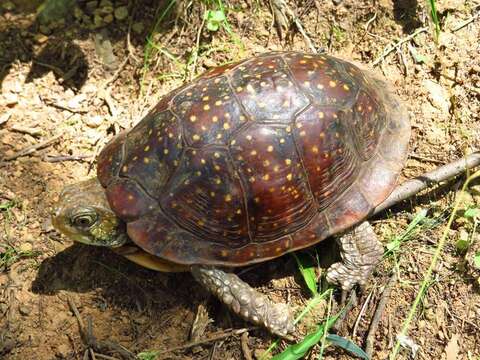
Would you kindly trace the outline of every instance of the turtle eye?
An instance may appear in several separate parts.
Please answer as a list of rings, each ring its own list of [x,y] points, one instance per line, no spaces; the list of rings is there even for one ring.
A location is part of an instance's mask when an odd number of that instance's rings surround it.
[[[92,213],[85,213],[81,214],[78,214],[72,217],[72,223],[76,226],[82,228],[89,228],[93,225],[94,225],[97,219],[97,218],[96,214]]]

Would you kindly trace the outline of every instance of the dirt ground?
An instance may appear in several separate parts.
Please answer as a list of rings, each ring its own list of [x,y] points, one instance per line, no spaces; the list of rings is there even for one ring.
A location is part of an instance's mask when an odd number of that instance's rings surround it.
[[[248,359],[247,347],[257,359],[276,338],[261,330],[250,329],[247,336],[229,335],[231,330],[250,326],[227,312],[215,299],[209,298],[188,273],[160,274],[146,270],[105,250],[72,243],[54,231],[48,218],[53,204],[63,186],[95,175],[95,157],[105,143],[121,130],[131,127],[165,94],[202,72],[223,63],[271,50],[311,50],[310,44],[322,51],[372,66],[390,80],[411,114],[413,133],[408,161],[402,175],[402,181],[480,149],[480,2],[465,0],[440,0],[438,6],[442,31],[436,44],[426,3],[413,0],[341,1],[286,1],[310,41],[293,24],[279,33],[275,24],[270,1],[241,0],[223,2],[229,26],[209,31],[213,21],[202,21],[205,10],[220,10],[216,1],[77,1],[63,20],[46,23],[35,16],[35,8],[41,1],[0,1],[0,359],[95,359],[132,358],[132,354],[155,350],[159,359]],[[435,250],[464,177],[460,178],[373,219],[375,230],[385,244],[404,232],[416,211],[428,208],[428,219],[438,222],[433,227],[423,227],[402,244],[400,250],[383,261],[337,333],[364,347],[372,316],[392,273],[397,275],[374,340],[374,359],[388,358]],[[418,359],[480,359],[480,311],[479,272],[471,258],[480,249],[472,220],[465,215],[455,220],[431,282],[415,316],[399,358],[411,358],[413,345]],[[300,311],[310,298],[292,255],[247,269],[241,277],[274,300],[287,302]],[[218,340],[187,347],[198,307],[206,306],[209,318],[200,340],[221,334]],[[462,203],[460,214],[469,208],[480,208],[480,185],[473,185]],[[322,310],[298,326],[298,337],[312,330],[321,317]],[[337,347],[329,346],[323,354],[326,359],[347,359],[351,356]],[[97,340],[94,352],[79,330],[78,318]],[[332,240],[316,246],[320,255],[335,252]],[[465,249],[459,247],[458,239],[472,243]],[[318,347],[307,358],[318,359]],[[387,53],[389,46],[401,41],[400,45]],[[287,346],[283,341],[274,353]]]

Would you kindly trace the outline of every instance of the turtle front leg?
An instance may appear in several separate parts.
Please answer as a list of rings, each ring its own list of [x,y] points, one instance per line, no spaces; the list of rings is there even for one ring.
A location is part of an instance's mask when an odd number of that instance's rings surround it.
[[[294,330],[294,326],[288,306],[283,303],[273,303],[264,295],[254,289],[233,273],[227,273],[217,268],[202,266],[195,266],[190,269],[194,278],[213,294],[231,310],[236,314],[246,320],[253,323],[264,327],[274,334],[283,337],[285,337]]]
[[[349,232],[338,238],[341,249],[342,262],[338,262],[331,265],[327,272],[326,278],[329,283],[340,285],[343,291],[342,297],[346,295],[356,284],[365,285],[374,268],[381,258],[383,253],[383,247],[373,230],[371,225],[365,221]]]

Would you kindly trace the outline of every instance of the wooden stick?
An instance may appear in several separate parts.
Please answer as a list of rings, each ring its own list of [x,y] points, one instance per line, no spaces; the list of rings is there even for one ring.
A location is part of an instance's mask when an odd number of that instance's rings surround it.
[[[395,271],[389,280],[383,292],[380,300],[377,306],[374,316],[370,325],[369,331],[366,340],[366,352],[370,359],[373,352],[373,347],[375,338],[375,334],[385,309],[386,304],[390,297],[391,292],[397,279]]]
[[[427,27],[423,27],[415,31],[415,32],[394,44],[392,46],[392,44],[384,50],[382,54],[372,63],[372,67],[377,65],[388,55],[403,44],[409,41],[419,34],[428,30]]]
[[[474,152],[474,153],[453,162],[437,168],[434,170],[407,181],[396,188],[386,200],[375,208],[372,214],[372,216],[414,195],[430,186],[452,178],[468,170],[480,165],[480,152]]]
[[[20,157],[21,157],[29,155],[40,149],[50,146],[59,140],[63,135],[64,134],[60,133],[51,138],[47,140],[31,146],[29,146],[12,155],[5,158],[2,160],[9,161],[19,158]]]

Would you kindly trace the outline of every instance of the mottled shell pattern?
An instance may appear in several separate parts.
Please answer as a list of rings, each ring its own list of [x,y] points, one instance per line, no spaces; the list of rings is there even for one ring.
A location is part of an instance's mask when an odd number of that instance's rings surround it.
[[[98,164],[98,177],[104,187],[111,207],[127,224],[127,231],[132,240],[149,253],[179,264],[204,264],[238,266],[266,260],[308,246],[349,228],[366,218],[373,208],[384,200],[392,190],[405,159],[410,132],[407,113],[383,83],[351,63],[326,55],[313,55],[295,52],[277,52],[267,54],[215,69],[165,96],[155,108],[131,130],[116,137],[100,154]]]

